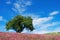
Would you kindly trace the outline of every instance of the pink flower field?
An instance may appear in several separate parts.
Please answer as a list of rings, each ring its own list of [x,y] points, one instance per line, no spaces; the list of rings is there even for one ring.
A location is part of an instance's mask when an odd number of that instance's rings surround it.
[[[5,32],[0,32],[0,40],[60,40],[60,36],[54,36],[50,35],[38,34],[30,34],[18,33],[5,33],[7,32],[3,33]]]

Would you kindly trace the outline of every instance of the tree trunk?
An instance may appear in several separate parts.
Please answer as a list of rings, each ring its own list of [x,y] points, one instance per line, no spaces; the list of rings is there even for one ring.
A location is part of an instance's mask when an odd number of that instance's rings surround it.
[[[15,32],[20,33],[22,32],[19,30]]]

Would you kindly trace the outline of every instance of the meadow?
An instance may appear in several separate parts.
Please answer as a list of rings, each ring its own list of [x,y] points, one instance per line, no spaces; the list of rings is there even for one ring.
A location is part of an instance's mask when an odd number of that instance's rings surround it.
[[[0,32],[0,40],[60,40],[60,36],[58,35],[54,35],[50,34],[52,35],[48,34],[31,34],[19,33],[10,33],[4,32]]]

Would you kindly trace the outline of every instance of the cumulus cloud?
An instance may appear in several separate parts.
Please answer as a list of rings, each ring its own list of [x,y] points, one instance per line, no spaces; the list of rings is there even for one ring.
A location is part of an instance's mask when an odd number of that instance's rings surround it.
[[[35,30],[34,30],[30,33],[37,34],[41,34],[54,32],[58,32],[59,29],[60,31],[60,28],[57,28],[51,31],[52,30],[48,30],[47,31],[48,27],[51,27],[53,28],[54,26],[59,25],[60,25],[60,23],[58,22],[54,22],[50,23],[44,23],[46,24],[41,23],[37,29],[38,24],[36,27],[35,25]],[[49,28],[50,29],[52,29],[50,28]]]
[[[59,13],[59,11],[52,11],[54,12],[50,13],[50,16],[53,16]]]
[[[37,18],[33,19],[33,25],[37,26],[36,25],[38,26],[45,22],[47,22],[53,19],[53,17],[46,17],[42,18]]]
[[[40,25],[41,29],[45,29],[52,26],[52,27],[56,25],[60,24],[59,22],[54,22],[50,23],[47,23]]]

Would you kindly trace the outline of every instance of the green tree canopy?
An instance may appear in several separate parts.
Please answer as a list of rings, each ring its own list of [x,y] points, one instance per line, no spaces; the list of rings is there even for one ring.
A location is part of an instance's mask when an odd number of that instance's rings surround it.
[[[17,32],[22,32],[24,29],[25,28],[28,30],[33,31],[34,29],[32,22],[33,19],[30,17],[29,16],[27,17],[19,15],[16,16],[8,22],[7,21],[6,28],[7,30],[12,29],[16,31]]]

